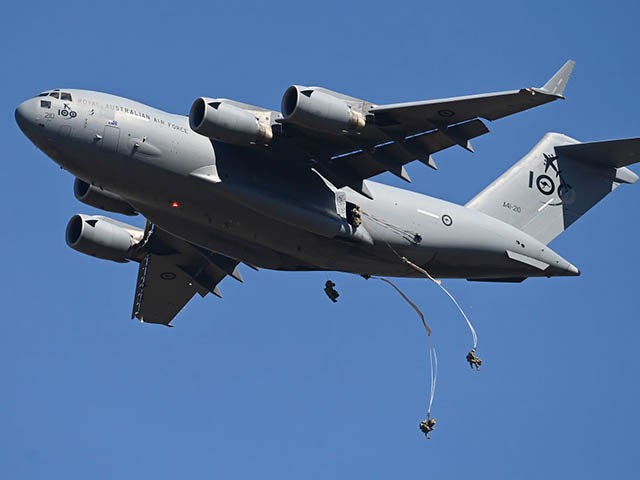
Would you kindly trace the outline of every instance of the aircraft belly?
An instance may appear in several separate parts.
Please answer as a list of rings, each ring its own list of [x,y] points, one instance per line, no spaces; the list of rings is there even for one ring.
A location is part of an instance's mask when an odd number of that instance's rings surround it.
[[[169,201],[132,201],[135,207],[148,218],[172,234],[206,248],[259,267],[278,270],[335,270],[367,275],[384,275],[398,277],[414,277],[420,275],[401,261],[388,246],[391,246],[413,262],[426,268],[436,276],[456,278],[522,276],[540,275],[541,272],[524,263],[510,260],[505,253],[505,246],[511,244],[493,230],[474,225],[473,219],[466,218],[467,212],[451,210],[456,219],[455,226],[444,227],[444,234],[430,225],[426,226],[416,223],[408,223],[423,237],[421,242],[413,243],[397,233],[381,227],[365,216],[363,226],[370,230],[376,244],[372,245],[319,235],[267,217],[249,208],[212,193],[212,189],[202,190],[195,188],[191,179],[183,177],[182,182],[173,181],[173,191],[186,194],[190,190],[190,198],[185,198],[183,207],[176,209],[169,207]],[[408,222],[400,216],[385,215],[393,223]]]
[[[359,252],[353,252],[354,244],[340,242],[315,235],[263,217],[246,208],[217,201],[216,211],[207,212],[185,211],[177,212],[173,209],[132,200],[134,207],[150,220],[176,236],[211,250],[216,251],[258,267],[279,270],[321,270],[334,269],[350,271],[357,267],[357,259],[362,256]],[[359,262],[363,264],[371,264],[372,258],[367,256]]]
[[[371,246],[324,238],[293,229],[287,233],[295,242],[283,242],[281,232],[289,226],[272,224],[270,228],[261,231],[239,228],[222,228],[200,221],[175,215],[170,211],[165,211],[142,205],[135,205],[141,212],[160,227],[181,238],[206,248],[261,268],[292,271],[333,270],[366,275],[376,275],[396,277],[421,277],[419,273],[399,260],[386,245]],[[511,262],[508,257],[485,252],[473,252],[462,250],[441,251],[437,254],[431,250],[423,248],[418,249],[406,248],[401,251],[418,264],[426,267],[432,275],[445,278],[491,278],[540,275],[539,271],[522,264]],[[236,213],[232,217],[242,219],[243,215]]]

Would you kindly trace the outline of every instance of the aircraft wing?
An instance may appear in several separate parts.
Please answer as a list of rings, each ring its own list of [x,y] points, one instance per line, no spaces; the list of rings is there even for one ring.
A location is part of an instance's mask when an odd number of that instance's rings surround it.
[[[438,168],[431,155],[437,152],[463,142],[467,144],[469,140],[484,134],[489,131],[482,121],[474,120],[450,127],[446,133],[440,130],[433,130],[410,137],[401,142],[389,142],[368,150],[360,150],[341,155],[326,163],[320,163],[314,167],[318,172],[329,180],[337,187],[348,186],[366,196],[372,198],[362,181],[366,179],[387,171],[392,173],[406,181],[411,181],[404,167],[408,163],[417,160],[434,169]]]
[[[375,107],[370,111],[375,114],[377,124],[392,126],[397,125],[409,130],[420,129],[429,126],[436,129],[442,129],[475,118],[482,118],[493,121],[564,97],[562,95],[575,65],[574,61],[568,60],[542,88],[530,88],[486,94],[466,96],[444,99],[386,105]]]
[[[196,293],[203,297],[210,293],[222,297],[217,286],[227,274],[242,282],[242,278],[236,267],[239,262],[228,257],[205,250],[178,238],[148,222],[145,234],[144,253],[139,265],[132,316],[144,322],[168,325]]]
[[[433,168],[437,168],[431,154],[458,144],[468,150],[473,151],[469,141],[490,131],[480,119],[494,120],[563,98],[563,93],[575,63],[569,59],[543,87],[435,100],[385,105],[374,105],[364,101],[342,95],[342,99],[348,102],[351,108],[366,112],[366,126],[358,133],[339,135],[321,132],[288,123],[285,119],[278,120],[282,125],[282,132],[272,146],[279,155],[293,157],[297,162],[301,158],[306,158],[314,169],[338,188],[348,186],[371,199],[363,180],[388,170],[404,180],[411,181],[403,166],[411,161],[418,160]],[[329,92],[319,87],[308,87],[317,91]]]

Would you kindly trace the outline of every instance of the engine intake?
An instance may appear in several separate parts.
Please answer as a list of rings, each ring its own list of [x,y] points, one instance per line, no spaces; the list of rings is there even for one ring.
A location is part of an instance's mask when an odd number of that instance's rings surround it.
[[[222,142],[235,144],[268,143],[273,139],[273,132],[271,126],[271,112],[262,109],[250,110],[242,104],[222,99],[210,99],[202,97],[195,100],[190,110],[189,121],[191,129],[200,134]]]
[[[364,115],[356,110],[346,99],[339,98],[338,94],[334,95],[329,91],[315,87],[305,87],[294,85],[287,89],[282,99],[281,108],[285,120],[313,130],[319,130],[331,133],[347,133],[360,130],[365,127],[366,121]]]
[[[74,196],[80,201],[86,204],[103,210],[135,217],[137,213],[130,204],[125,201],[118,195],[109,191],[101,189],[80,179],[76,178],[74,185]]]
[[[67,245],[75,250],[88,255],[121,263],[127,262],[131,248],[142,240],[144,233],[141,229],[101,216],[92,216],[77,214],[72,217],[67,224],[65,237]]]

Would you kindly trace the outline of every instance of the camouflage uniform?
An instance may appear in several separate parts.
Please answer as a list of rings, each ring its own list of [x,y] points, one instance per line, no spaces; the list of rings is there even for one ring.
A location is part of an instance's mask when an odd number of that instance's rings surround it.
[[[357,229],[362,223],[361,212],[359,207],[358,206],[354,206],[349,210],[348,215],[348,222],[352,227]]]
[[[475,348],[472,348],[469,352],[466,357],[466,359],[472,369],[475,367],[477,371],[478,370],[482,364],[482,360],[476,355]]]
[[[427,439],[430,439],[430,433],[434,430],[436,422],[436,418],[428,418],[427,420],[423,420],[420,424],[419,426],[420,430],[424,433]]]
[[[325,283],[325,286],[324,290],[326,294],[333,303],[336,303],[339,296],[339,294],[334,288],[336,284],[330,280],[329,280]]]

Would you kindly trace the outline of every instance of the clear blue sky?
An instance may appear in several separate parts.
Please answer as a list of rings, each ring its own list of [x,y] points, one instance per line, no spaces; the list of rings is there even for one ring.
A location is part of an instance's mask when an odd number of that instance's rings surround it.
[[[547,131],[559,131],[586,141],[639,135],[638,2],[421,2],[172,2],[9,2],[0,17],[2,161],[0,165],[3,260],[0,409],[0,470],[6,479],[215,478],[341,479],[364,478],[637,478],[640,381],[637,268],[640,264],[640,185],[621,187],[553,243],[552,248],[583,270],[580,278],[528,280],[519,286],[446,281],[474,321],[485,366],[477,375],[463,361],[471,339],[465,324],[445,296],[425,280],[398,281],[427,314],[441,361],[434,411],[440,423],[428,443],[416,428],[425,410],[428,384],[424,335],[416,316],[387,285],[344,274],[257,272],[244,268],[245,284],[227,280],[221,286],[225,298],[196,299],[176,318],[174,330],[129,321],[137,266],[104,262],[73,252],[64,243],[65,222],[76,212],[98,213],[73,199],[71,177],[33,147],[14,124],[15,105],[46,88],[72,87],[106,91],[184,114],[197,96],[227,97],[276,109],[289,84],[318,84],[381,104],[541,85],[569,57],[578,61],[565,100],[489,124],[492,133],[475,141],[475,155],[456,148],[438,155],[439,172],[411,164],[412,190],[464,203],[520,157]],[[329,276],[343,295],[335,306],[323,295],[321,286]]]

